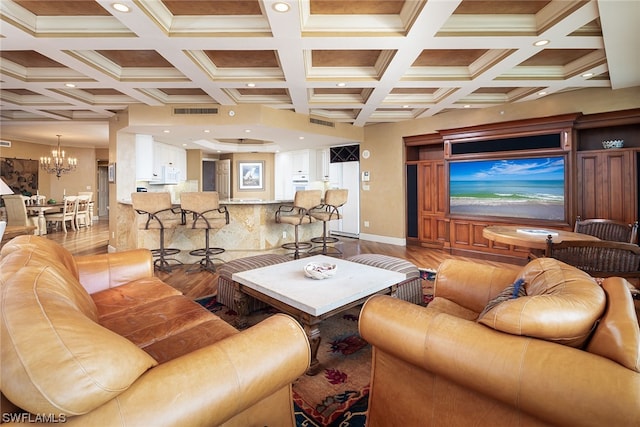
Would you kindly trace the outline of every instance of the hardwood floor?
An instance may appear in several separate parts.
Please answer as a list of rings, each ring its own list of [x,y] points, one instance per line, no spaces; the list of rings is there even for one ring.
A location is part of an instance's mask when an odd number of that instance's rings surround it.
[[[451,258],[468,260],[474,262],[519,269],[519,265],[501,263],[484,259],[452,255],[445,251],[415,246],[400,246],[342,237],[336,245],[343,253],[343,257],[348,257],[353,255],[371,253],[383,254],[405,259],[419,267],[436,269],[443,260]],[[65,234],[61,231],[57,231],[47,234],[47,238],[57,242],[66,248],[74,255],[87,255],[107,253],[109,235],[108,222],[102,220],[94,222],[92,227],[84,227],[77,231],[69,231]],[[178,289],[186,295],[192,298],[198,298],[216,294],[218,277],[217,273],[204,272],[186,273],[188,265],[174,269],[171,273],[155,272],[159,278]]]

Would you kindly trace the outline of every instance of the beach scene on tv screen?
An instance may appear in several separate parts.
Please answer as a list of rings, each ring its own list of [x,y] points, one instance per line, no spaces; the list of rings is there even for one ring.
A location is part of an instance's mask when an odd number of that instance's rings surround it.
[[[449,177],[450,213],[463,215],[496,216],[553,220],[565,220],[565,166],[564,157],[551,157],[449,162]]]

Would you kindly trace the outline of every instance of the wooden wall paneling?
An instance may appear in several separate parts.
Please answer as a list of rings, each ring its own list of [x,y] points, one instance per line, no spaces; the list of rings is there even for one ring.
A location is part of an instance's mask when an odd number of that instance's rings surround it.
[[[450,222],[448,218],[442,217],[435,217],[434,219],[435,225],[433,226],[436,233],[435,237],[437,241],[442,243],[442,245],[446,247],[449,246],[450,234]]]
[[[555,222],[553,226],[568,230],[572,227],[576,214],[586,218],[608,218],[631,222],[636,220],[640,209],[638,197],[638,169],[640,161],[640,109],[591,115],[571,114],[445,130],[433,134],[405,137],[407,163],[418,164],[418,242],[423,245],[494,255],[514,259],[526,259],[530,248],[516,247],[485,240],[481,234],[485,226],[504,223],[503,219],[496,217],[494,222],[491,218],[448,217],[448,203],[446,165],[448,159],[473,159],[483,155],[493,155],[504,149],[522,156],[537,153],[567,153],[568,179],[566,196],[568,223]],[[550,141],[543,141],[540,147],[511,148],[508,144],[491,147],[490,142],[495,140],[553,134],[557,132],[561,137],[557,147],[550,145]],[[625,139],[624,149],[602,150],[602,141],[607,139]],[[524,219],[519,224],[550,226],[545,223],[528,223]]]
[[[434,171],[434,163],[429,161],[430,162],[421,162],[419,165],[419,170],[418,175],[420,184],[420,192],[422,197],[420,197],[421,203],[420,203],[422,215],[435,213],[434,200],[434,195],[437,190],[435,186],[436,184],[433,179]]]
[[[444,161],[434,162],[434,169],[433,171],[434,175],[435,183],[438,189],[434,195],[434,205],[435,213],[439,215],[444,216],[446,212],[447,204],[447,192],[445,191],[446,187],[446,181]]]
[[[420,222],[421,227],[420,230],[420,238],[421,242],[433,242],[437,240],[435,235],[433,235],[433,230],[432,217],[428,215],[422,215]]]
[[[489,225],[485,222],[480,223],[474,222],[476,223],[471,223],[471,245],[474,249],[485,250],[489,249],[489,240],[483,237],[483,231],[485,227]]]
[[[578,162],[578,207],[577,212],[583,219],[596,218],[605,218],[628,222],[636,221],[637,187],[634,180],[635,172],[635,150],[620,149],[622,150],[604,150],[579,152],[577,156]]]
[[[598,217],[597,208],[601,205],[601,201],[597,199],[601,192],[598,190],[600,178],[597,174],[598,170],[599,154],[592,152],[582,152],[577,154],[577,174],[578,202],[577,215],[584,219],[594,218]]]
[[[452,246],[458,248],[462,247],[470,250],[472,241],[471,232],[471,223],[468,221],[459,220],[455,220],[450,223],[451,231],[451,237],[450,237]]]
[[[603,214],[605,218],[609,218],[620,221],[633,222],[634,216],[632,186],[633,188],[631,156],[632,152],[629,149],[622,152],[603,153],[603,167],[602,174],[605,181],[603,184]]]
[[[444,236],[444,231],[441,223],[445,216],[445,202],[446,200],[444,174],[444,162],[441,160],[418,161],[418,180],[419,184],[418,195],[420,210],[419,234],[421,243],[428,244],[435,244],[441,246],[448,241],[448,236]]]

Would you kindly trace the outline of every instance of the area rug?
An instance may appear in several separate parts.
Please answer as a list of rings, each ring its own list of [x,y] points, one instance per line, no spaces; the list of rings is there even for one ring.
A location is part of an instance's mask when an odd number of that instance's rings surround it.
[[[319,326],[322,339],[317,356],[323,370],[314,376],[302,375],[293,385],[294,408],[297,426],[314,427],[337,426],[364,426],[368,399],[371,362],[371,346],[358,335],[358,318],[361,307],[355,307],[323,321]],[[215,296],[197,301],[203,306],[229,323],[234,324],[238,314],[217,302]],[[252,313],[248,318],[248,328],[273,314],[278,312],[274,309],[268,308]]]
[[[361,338],[358,332],[358,320],[361,307],[355,307],[323,321],[319,326],[322,338],[317,357],[323,369],[315,376],[304,375],[296,380],[292,387],[297,427],[360,427],[365,425],[370,382],[371,360],[371,346]],[[236,313],[218,302],[215,296],[196,301],[229,323],[234,324],[237,317]],[[435,276],[435,271],[428,269],[421,270],[425,306],[431,301]],[[274,309],[268,308],[251,313],[248,319],[248,328],[278,311]]]

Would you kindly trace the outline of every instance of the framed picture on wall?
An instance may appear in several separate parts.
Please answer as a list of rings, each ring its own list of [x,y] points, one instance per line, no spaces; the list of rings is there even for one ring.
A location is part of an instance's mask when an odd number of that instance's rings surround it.
[[[262,190],[264,187],[264,161],[255,161],[251,162],[238,162],[239,178],[239,190]]]
[[[114,163],[112,163],[108,165],[108,182],[113,183],[115,182],[116,178],[116,164]]]

